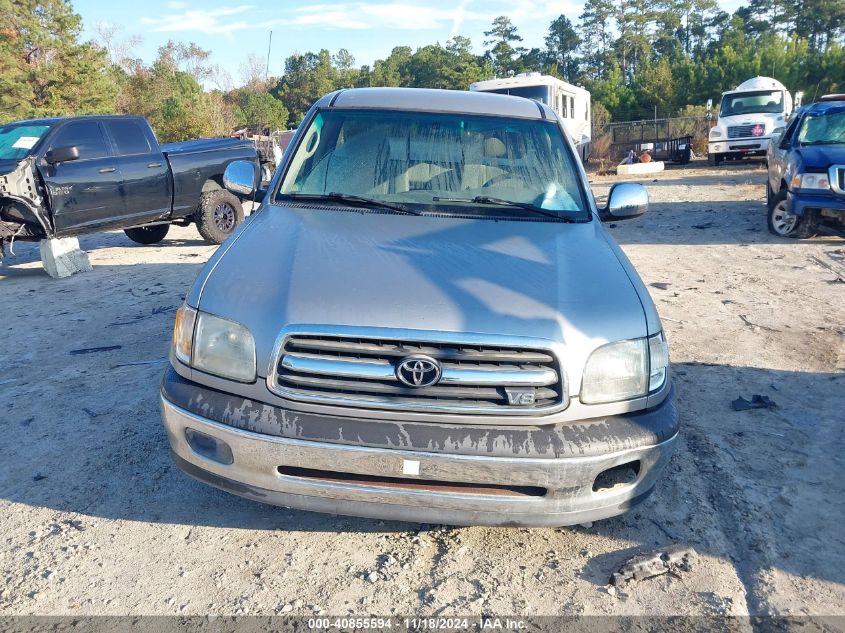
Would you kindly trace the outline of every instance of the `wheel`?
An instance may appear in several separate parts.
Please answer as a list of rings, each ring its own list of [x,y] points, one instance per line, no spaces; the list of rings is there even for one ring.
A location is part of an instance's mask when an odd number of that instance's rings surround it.
[[[712,167],[716,167],[720,165],[722,158],[721,154],[708,154],[708,165]]]
[[[768,227],[770,232],[777,236],[802,239],[815,235],[815,218],[811,212],[807,211],[801,216],[791,214],[787,209],[787,191],[784,187],[770,199],[768,217]]]
[[[169,231],[170,224],[160,224],[158,225],[146,226],[124,229],[124,232],[128,238],[137,243],[147,245],[158,243],[163,240]]]
[[[214,244],[220,244],[231,235],[244,218],[244,213],[240,200],[231,193],[225,190],[216,190],[202,194],[198,209],[194,216],[198,231],[207,242]]]

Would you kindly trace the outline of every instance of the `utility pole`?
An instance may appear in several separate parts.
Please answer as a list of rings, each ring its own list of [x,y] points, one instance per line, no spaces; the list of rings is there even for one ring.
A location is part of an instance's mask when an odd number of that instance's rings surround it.
[[[269,69],[271,52],[272,42],[272,37],[273,31],[272,33],[272,29],[269,34],[268,51],[267,56],[267,60],[265,72],[265,84],[269,83]]]

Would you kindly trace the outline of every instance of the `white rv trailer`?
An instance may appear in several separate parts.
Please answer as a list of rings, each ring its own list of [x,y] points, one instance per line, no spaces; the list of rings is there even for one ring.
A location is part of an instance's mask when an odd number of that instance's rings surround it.
[[[585,163],[589,157],[591,141],[591,97],[589,91],[581,87],[573,85],[551,76],[533,72],[519,74],[512,77],[487,80],[473,83],[468,88],[472,91],[479,91],[513,95],[533,99],[547,105],[558,114]]]

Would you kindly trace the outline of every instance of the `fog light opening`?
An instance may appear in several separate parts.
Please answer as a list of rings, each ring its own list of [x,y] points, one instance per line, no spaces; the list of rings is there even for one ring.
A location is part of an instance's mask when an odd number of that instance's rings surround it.
[[[615,466],[600,472],[593,484],[593,492],[604,492],[633,484],[637,479],[639,475],[641,466],[641,462],[638,460]]]
[[[225,442],[205,433],[200,432],[190,428],[185,428],[185,437],[190,447],[197,455],[224,465],[231,465],[234,461],[233,454],[229,445]]]

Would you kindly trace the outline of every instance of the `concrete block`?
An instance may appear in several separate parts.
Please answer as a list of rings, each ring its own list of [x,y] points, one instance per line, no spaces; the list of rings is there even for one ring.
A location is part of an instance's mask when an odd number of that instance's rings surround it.
[[[617,175],[635,175],[656,173],[664,170],[665,166],[662,161],[654,161],[646,163],[636,163],[629,165],[621,164],[617,166]]]
[[[74,237],[60,239],[40,240],[40,253],[43,267],[50,276],[57,279],[69,277],[75,273],[91,271],[92,269],[87,253],[81,250],[78,239]]]

